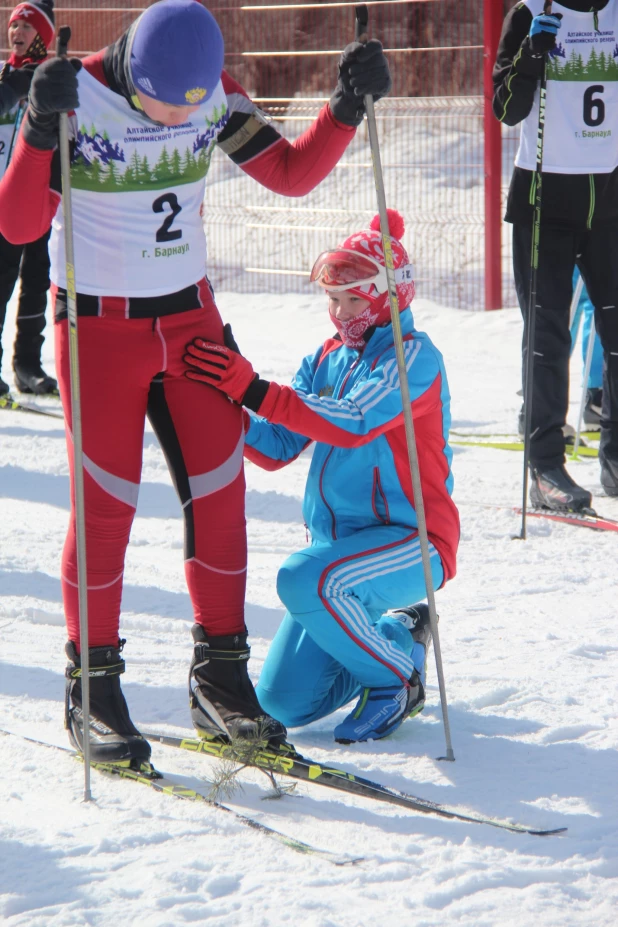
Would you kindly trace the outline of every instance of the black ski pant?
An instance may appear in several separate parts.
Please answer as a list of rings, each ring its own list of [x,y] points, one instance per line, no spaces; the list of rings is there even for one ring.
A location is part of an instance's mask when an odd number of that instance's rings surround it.
[[[531,415],[531,465],[547,469],[564,463],[565,441],[562,428],[566,421],[569,392],[569,362],[571,345],[569,314],[573,290],[572,279],[575,266],[579,267],[595,310],[595,324],[603,349],[604,359],[600,457],[618,463],[618,222],[596,225],[592,230],[577,230],[548,226],[541,226],[537,278],[536,322],[534,336],[534,372]],[[531,229],[529,225],[513,224],[513,254],[515,285],[524,320],[523,351],[523,379],[525,387],[525,374],[529,292],[531,269]]]
[[[45,235],[33,242],[25,245],[13,245],[0,235],[0,363],[2,359],[1,337],[5,321],[7,305],[12,295],[18,276],[21,280],[21,288],[18,305],[16,338],[14,346],[13,361],[28,366],[35,366],[40,361],[46,317],[47,292],[50,285],[48,243],[51,229]]]

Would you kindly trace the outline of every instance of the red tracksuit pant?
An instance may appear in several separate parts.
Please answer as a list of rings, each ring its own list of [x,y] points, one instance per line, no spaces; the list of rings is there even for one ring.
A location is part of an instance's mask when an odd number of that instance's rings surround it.
[[[126,318],[126,299],[105,297],[99,317],[80,316],[78,324],[84,466],[88,592],[89,646],[117,644],[125,553],[137,502],[141,471],[144,425],[147,414],[163,449],[181,502],[185,525],[185,572],[195,618],[211,636],[237,633],[243,630],[247,555],[244,507],[243,430],[241,409],[215,389],[184,377],[184,346],[197,335],[222,343],[222,322],[213,301],[204,297],[202,308],[156,318]],[[62,560],[62,587],[69,639],[79,644],[79,619],[74,501],[68,326],[66,319],[56,323],[56,359],[61,394],[67,421],[67,438],[71,476],[71,518]]]

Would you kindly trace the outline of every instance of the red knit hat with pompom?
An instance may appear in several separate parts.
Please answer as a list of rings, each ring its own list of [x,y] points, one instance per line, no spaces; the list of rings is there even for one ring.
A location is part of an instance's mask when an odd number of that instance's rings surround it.
[[[399,310],[400,312],[409,306],[415,296],[415,287],[412,277],[412,269],[408,255],[400,240],[405,232],[405,222],[400,213],[392,208],[387,210],[393,260],[396,274],[396,286]],[[366,255],[385,267],[385,262],[380,229],[380,218],[377,214],[372,220],[368,229],[357,232],[347,238],[339,247],[345,250],[354,250]],[[379,315],[375,325],[382,325],[390,321],[390,308],[388,292],[380,293],[373,283],[350,288],[350,292],[371,302],[372,313]]]

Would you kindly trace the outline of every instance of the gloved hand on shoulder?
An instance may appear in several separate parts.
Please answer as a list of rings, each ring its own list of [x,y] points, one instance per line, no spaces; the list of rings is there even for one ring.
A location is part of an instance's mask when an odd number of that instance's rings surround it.
[[[23,130],[25,140],[33,147],[42,150],[51,150],[55,148],[58,140],[59,114],[71,112],[79,106],[77,74],[82,67],[80,59],[75,58],[53,57],[38,66],[31,83],[28,109]]]
[[[388,94],[392,86],[388,62],[383,52],[382,45],[378,40],[373,39],[364,44],[357,42],[350,43],[344,50],[339,61],[339,76],[336,88],[330,100],[330,108],[333,115],[338,121],[351,126],[361,125],[365,111],[363,97],[367,94],[371,94],[374,102]]]

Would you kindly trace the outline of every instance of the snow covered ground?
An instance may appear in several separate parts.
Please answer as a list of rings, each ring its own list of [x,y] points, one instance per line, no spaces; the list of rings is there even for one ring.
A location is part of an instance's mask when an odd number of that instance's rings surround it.
[[[454,448],[455,497],[461,504],[462,530],[458,576],[437,598],[456,763],[438,762],[444,743],[435,670],[431,674],[427,709],[389,739],[374,745],[338,746],[332,740],[333,717],[292,733],[294,742],[307,753],[424,797],[540,826],[569,827],[566,836],[541,839],[411,813],[307,786],[278,801],[262,801],[269,784],[260,774],[248,774],[232,805],[288,834],[366,861],[346,869],[295,852],[249,830],[216,809],[184,802],[93,773],[94,803],[82,804],[83,768],[67,755],[0,734],[0,922],[7,927],[68,927],[90,925],[261,927],[302,924],[306,927],[508,927],[534,921],[537,927],[612,927],[618,922],[618,653],[616,536],[537,520],[529,523],[529,540],[513,541],[520,519],[508,511],[478,507],[476,501],[518,504],[520,498],[521,454],[475,447]],[[25,413],[0,412],[0,727],[63,744],[64,634],[58,565],[68,513],[68,475],[61,423]],[[125,689],[136,723],[172,732],[188,729],[186,679],[190,653],[191,608],[183,580],[181,515],[160,450],[150,430],[146,435],[142,489],[127,559],[121,632],[127,637]],[[464,313],[419,300],[414,306],[417,326],[428,330],[446,357],[453,399],[453,424],[458,429],[512,433],[518,408],[520,320],[518,312]],[[273,475],[248,465],[247,511],[250,549],[247,618],[253,645],[252,671],[256,676],[283,611],[275,593],[276,569],[286,555],[305,543],[300,504],[308,462],[306,457]],[[322,297],[219,295],[220,305],[242,348],[263,376],[288,380],[301,358],[330,332]],[[163,769],[195,780],[212,772],[210,761],[155,745],[153,759]],[[572,476],[593,491],[600,512],[618,518],[618,501],[603,497],[596,460],[570,464]],[[573,362],[573,423],[580,390],[578,355]],[[52,338],[45,345],[46,366],[53,369]],[[12,330],[3,337],[9,361]]]

